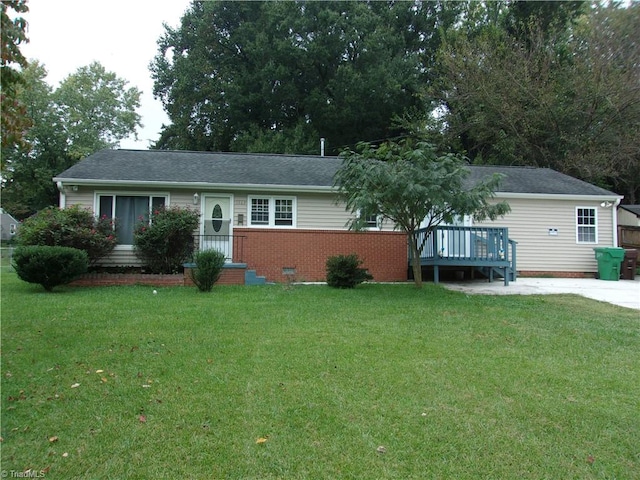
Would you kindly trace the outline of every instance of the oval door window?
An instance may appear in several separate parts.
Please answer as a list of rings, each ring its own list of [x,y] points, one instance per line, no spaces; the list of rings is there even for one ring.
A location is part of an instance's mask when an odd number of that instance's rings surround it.
[[[213,228],[216,233],[219,232],[222,226],[222,218],[223,218],[221,205],[217,204],[216,204],[213,209],[212,218],[212,222]]]

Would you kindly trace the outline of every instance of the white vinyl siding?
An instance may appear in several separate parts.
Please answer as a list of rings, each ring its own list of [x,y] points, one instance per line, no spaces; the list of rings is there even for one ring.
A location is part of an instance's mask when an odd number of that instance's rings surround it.
[[[298,228],[305,229],[340,230],[346,230],[348,221],[352,218],[351,214],[345,210],[343,204],[336,204],[336,199],[334,195],[312,194],[306,194],[298,197]]]
[[[633,226],[640,226],[640,217],[631,212],[627,210],[622,208],[618,208],[617,213],[618,221],[618,225]]]
[[[597,264],[593,250],[594,244],[576,244],[576,207],[578,203],[574,200],[553,200],[529,198],[511,198],[505,197],[511,208],[511,212],[504,217],[497,219],[493,222],[474,222],[474,225],[503,226],[509,228],[509,237],[517,242],[517,269],[525,271],[597,272]],[[611,208],[605,209],[600,208],[599,201],[585,207],[598,209],[597,235],[600,245],[612,245],[614,241],[612,230]]]
[[[66,206],[78,205],[84,208],[93,209],[94,205],[94,190],[88,187],[80,187],[75,191],[69,188],[65,188],[65,194]]]
[[[298,228],[311,229],[336,230],[347,230],[349,222],[354,218],[353,214],[345,209],[344,203],[340,202],[336,202],[336,196],[331,194],[307,194],[298,196]],[[383,231],[393,231],[393,223],[389,221],[379,222],[378,227]]]
[[[293,212],[295,229],[348,230],[348,223],[354,216],[346,210],[343,203],[337,203],[335,194],[327,193],[300,193],[295,198]],[[234,198],[235,226],[250,227],[257,225],[251,223],[251,198],[294,198],[285,196],[274,195],[270,193],[261,194],[257,193],[248,195],[236,192]],[[386,221],[381,224],[381,230],[388,231],[393,231],[393,223]],[[239,223],[242,218],[242,224]]]

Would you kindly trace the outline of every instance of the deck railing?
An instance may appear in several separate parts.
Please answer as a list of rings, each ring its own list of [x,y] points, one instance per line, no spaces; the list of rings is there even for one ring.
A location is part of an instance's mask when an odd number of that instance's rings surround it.
[[[199,235],[194,237],[195,247],[195,251],[212,250],[216,250],[224,253],[228,262],[244,263],[244,242],[245,236],[235,235]]]
[[[434,273],[437,281],[437,266],[461,266],[499,268],[504,269],[505,274],[512,272],[515,279],[516,265],[516,242],[508,238],[508,229],[503,227],[439,226],[429,232],[425,229],[421,229],[416,232],[417,246],[421,249],[420,256],[422,265],[434,266]],[[409,262],[412,263],[411,252],[409,252]],[[504,282],[508,285],[508,279]]]

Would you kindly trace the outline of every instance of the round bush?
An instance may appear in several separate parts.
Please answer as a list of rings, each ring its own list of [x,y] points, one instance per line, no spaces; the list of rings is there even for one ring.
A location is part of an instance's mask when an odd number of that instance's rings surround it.
[[[225,262],[225,255],[221,252],[214,250],[200,251],[194,256],[195,266],[190,272],[191,279],[200,291],[204,292],[208,292],[212,290],[213,286],[219,278],[222,272]]]
[[[47,208],[26,219],[20,227],[17,240],[20,245],[60,246],[79,249],[87,252],[89,263],[94,264],[113,250],[117,242],[113,229],[112,219],[104,218],[96,219],[91,212],[76,205],[63,209],[52,207]]]
[[[19,278],[27,282],[42,285],[46,291],[50,291],[56,286],[69,283],[80,275],[86,272],[88,268],[88,256],[86,252],[75,248],[52,246],[18,246],[13,254],[13,265]]]
[[[194,249],[194,232],[199,224],[199,214],[193,210],[180,208],[176,206],[162,207],[152,213],[150,221],[142,220],[137,224],[134,233],[134,246],[136,254],[148,269],[153,273],[169,274],[178,272],[185,261],[191,257]]]
[[[327,276],[327,284],[332,287],[339,288],[353,288],[364,281],[373,279],[366,269],[360,268],[362,262],[355,253],[348,255],[340,255],[329,257],[326,262]]]

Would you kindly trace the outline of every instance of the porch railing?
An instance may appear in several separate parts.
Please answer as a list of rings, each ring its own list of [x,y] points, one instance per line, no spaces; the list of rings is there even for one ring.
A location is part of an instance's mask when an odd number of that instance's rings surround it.
[[[195,251],[211,250],[216,250],[224,253],[228,262],[244,263],[244,242],[245,236],[237,235],[194,235]]]
[[[516,264],[516,242],[508,238],[508,229],[503,227],[475,227],[453,226],[439,226],[430,232],[425,229],[421,229],[416,232],[417,245],[421,248],[420,259],[422,265],[434,266],[434,278],[437,282],[438,266],[456,266],[487,267],[491,269],[502,269],[505,276],[505,284],[508,284],[509,277],[515,280]],[[411,265],[411,251],[409,251],[409,261]]]

